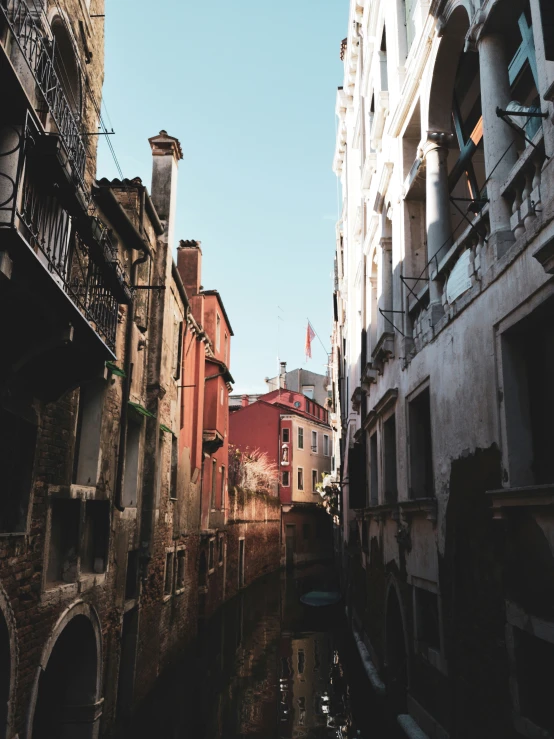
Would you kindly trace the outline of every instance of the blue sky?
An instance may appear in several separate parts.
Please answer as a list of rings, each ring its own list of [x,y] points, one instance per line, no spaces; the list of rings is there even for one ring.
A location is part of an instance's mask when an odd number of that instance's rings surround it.
[[[264,391],[264,377],[276,374],[277,352],[290,369],[300,366],[324,373],[327,355],[318,339],[313,340],[313,360],[304,361],[304,341],[308,316],[327,349],[331,325],[333,256],[337,215],[337,183],[331,169],[335,135],[334,103],[337,86],[342,83],[342,66],[339,58],[340,40],[346,33],[348,6],[347,0],[280,0],[272,3],[250,0],[106,0],[106,59],[104,101],[116,135],[110,137],[125,178],[139,176],[149,185],[152,165],[147,139],[163,129],[180,140],[185,155],[179,169],[177,238],[202,241],[204,288],[220,290],[235,334],[232,345],[231,366],[236,392]],[[105,143],[101,141],[98,176],[117,177],[117,171]]]

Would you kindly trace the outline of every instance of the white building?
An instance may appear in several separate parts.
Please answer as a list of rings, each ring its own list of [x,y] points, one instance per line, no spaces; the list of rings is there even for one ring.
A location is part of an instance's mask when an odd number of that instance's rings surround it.
[[[333,369],[341,448],[342,527],[350,612],[395,708],[407,727],[415,720],[432,737],[554,736],[552,702],[543,680],[554,655],[554,455],[551,450],[554,424],[554,133],[554,3],[550,0],[351,0],[347,36],[341,47],[345,79],[337,94],[338,132],[333,166],[342,186],[343,205],[337,235]]]

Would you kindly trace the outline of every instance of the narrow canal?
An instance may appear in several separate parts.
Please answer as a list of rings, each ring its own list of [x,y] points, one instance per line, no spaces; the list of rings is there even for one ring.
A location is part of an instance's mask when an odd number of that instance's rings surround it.
[[[303,606],[299,596],[314,588],[334,587],[333,573],[322,568],[314,567],[292,574],[276,573],[253,585],[223,607],[202,629],[197,657],[188,659],[160,682],[154,694],[142,707],[134,725],[127,734],[128,738],[199,739],[290,739],[298,737],[313,739],[357,737],[361,739],[399,739],[397,728],[372,692],[346,625],[343,606],[320,609]]]

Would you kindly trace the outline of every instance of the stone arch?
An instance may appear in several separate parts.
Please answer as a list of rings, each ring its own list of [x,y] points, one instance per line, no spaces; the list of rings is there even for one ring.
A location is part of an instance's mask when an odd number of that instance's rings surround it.
[[[35,679],[28,716],[26,739],[97,739],[101,712],[102,638],[100,623],[96,610],[81,600],[64,611],[55,626],[42,654]]]
[[[396,580],[391,576],[386,587],[384,628],[385,636],[385,674],[388,693],[393,710],[397,713],[404,713],[407,709],[407,694],[409,686],[409,657],[408,638],[405,623],[405,615],[402,606],[401,594]]]
[[[464,50],[465,42],[470,23],[470,15],[464,3],[450,6],[448,16],[444,18],[445,27],[437,49],[433,68],[428,105],[428,130],[450,134],[452,130],[452,101],[455,81],[461,54]]]
[[[81,75],[79,67],[77,47],[72,35],[69,30],[70,26],[67,20],[57,13],[50,18],[50,24],[54,45],[54,67],[71,109],[76,116],[80,118],[82,103]]]
[[[9,599],[0,583],[0,739],[10,739],[12,735],[16,692],[18,660],[18,645],[16,635],[16,623]]]

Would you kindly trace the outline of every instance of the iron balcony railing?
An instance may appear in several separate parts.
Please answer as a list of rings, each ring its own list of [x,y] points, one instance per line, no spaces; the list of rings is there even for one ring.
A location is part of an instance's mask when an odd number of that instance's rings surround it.
[[[19,146],[9,152],[0,154],[0,181],[11,181],[10,195],[0,203],[0,233],[6,229],[19,234],[34,253],[57,285],[71,300],[111,350],[115,351],[115,344],[119,304],[129,302],[132,296],[126,281],[125,272],[118,259],[117,249],[112,242],[107,228],[97,216],[84,211],[71,214],[60,198],[60,189],[41,158],[41,142],[48,138],[40,134],[29,116],[26,125],[19,138]],[[17,157],[17,166],[12,168],[12,176],[5,175],[10,163],[14,164],[13,157]]]
[[[86,194],[85,173],[87,153],[81,133],[80,126],[70,106],[54,66],[51,46],[35,19],[37,9],[31,10],[25,0],[0,0],[0,9],[16,42],[32,73],[38,88],[45,101],[66,150],[78,183]]]

